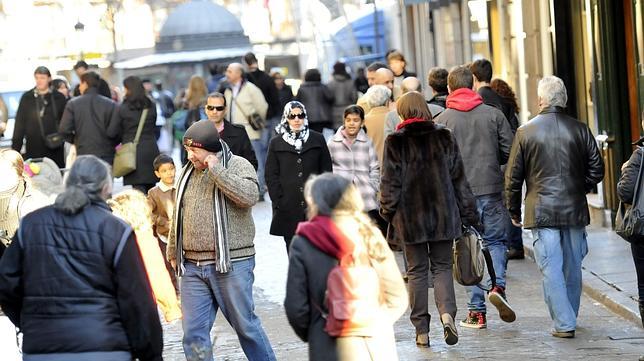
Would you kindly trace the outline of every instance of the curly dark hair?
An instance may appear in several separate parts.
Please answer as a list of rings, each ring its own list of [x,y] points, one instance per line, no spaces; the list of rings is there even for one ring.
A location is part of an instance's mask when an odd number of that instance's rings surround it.
[[[507,100],[511,102],[517,113],[519,112],[520,108],[519,108],[515,92],[513,90],[508,83],[501,79],[496,78],[491,81],[490,86],[498,95]]]

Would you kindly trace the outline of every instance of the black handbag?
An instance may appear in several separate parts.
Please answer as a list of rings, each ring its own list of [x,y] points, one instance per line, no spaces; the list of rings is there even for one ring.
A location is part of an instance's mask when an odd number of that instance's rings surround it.
[[[642,160],[640,164],[637,180],[634,189],[632,201],[630,205],[620,201],[615,221],[615,232],[624,239],[629,242],[644,242],[644,193],[641,185],[643,173],[644,157],[644,153],[642,153]]]
[[[57,149],[63,146],[65,140],[65,136],[57,132],[46,134],[45,133],[44,127],[42,119],[44,115],[45,110],[48,103],[47,102],[43,94],[43,104],[41,107],[39,100],[36,90],[34,90],[34,95],[36,103],[36,109],[37,115],[40,131],[44,141],[47,148],[52,149]],[[53,92],[49,94],[51,94],[51,98],[54,116],[58,115],[57,114],[55,101]]]
[[[251,115],[247,115],[239,104],[236,98],[233,98],[236,105],[239,110],[247,121],[251,127],[253,129],[257,131],[264,129],[266,125],[266,122],[258,113],[254,112]]]

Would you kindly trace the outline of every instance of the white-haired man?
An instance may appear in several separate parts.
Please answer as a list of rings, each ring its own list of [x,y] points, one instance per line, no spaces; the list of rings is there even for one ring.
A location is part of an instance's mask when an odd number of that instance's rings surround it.
[[[528,123],[517,130],[505,175],[505,201],[514,225],[521,226],[521,208],[522,186],[526,182],[527,192],[523,227],[533,230],[535,259],[543,276],[544,297],[554,323],[553,337],[574,338],[582,285],[581,263],[588,250],[586,239],[585,226],[589,224],[589,212],[585,195],[604,177],[604,165],[594,138],[588,126],[565,114],[564,110],[567,100],[566,89],[562,80],[552,75],[542,79],[538,85],[539,114]]]
[[[382,165],[382,161],[383,157],[385,136],[384,132],[386,116],[389,111],[389,105],[391,94],[391,89],[384,85],[375,85],[370,87],[365,95],[370,111],[366,114],[364,124],[367,130],[367,135],[371,140],[375,147],[379,165]]]

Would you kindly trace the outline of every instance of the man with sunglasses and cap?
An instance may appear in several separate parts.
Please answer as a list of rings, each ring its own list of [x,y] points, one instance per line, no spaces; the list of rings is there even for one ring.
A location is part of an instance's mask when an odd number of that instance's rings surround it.
[[[251,208],[257,203],[259,193],[256,171],[247,160],[232,153],[225,141],[221,140],[214,121],[199,121],[190,126],[183,137],[183,144],[189,161],[182,170],[177,182],[176,201],[165,254],[180,278],[184,354],[188,360],[213,360],[213,346],[210,335],[216,315],[220,311],[236,332],[243,351],[249,360],[272,361],[276,359],[270,343],[259,319],[254,311],[253,291],[255,259],[254,237],[255,229]]]
[[[233,124],[225,118],[227,107],[226,99],[222,93],[214,92],[208,95],[207,103],[204,107],[205,113],[209,121],[214,122],[220,137],[226,142],[233,154],[243,157],[251,163],[257,171],[258,163],[256,156],[245,128],[243,125]]]

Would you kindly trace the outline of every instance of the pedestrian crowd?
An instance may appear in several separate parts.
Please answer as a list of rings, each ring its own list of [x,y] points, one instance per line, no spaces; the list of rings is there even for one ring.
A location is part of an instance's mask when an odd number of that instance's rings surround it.
[[[458,344],[458,327],[486,329],[490,304],[503,322],[513,322],[519,317],[511,306],[508,260],[524,258],[522,228],[532,230],[535,258],[542,276],[544,299],[553,323],[552,337],[574,338],[581,297],[581,262],[588,251],[585,227],[590,223],[586,196],[604,177],[604,163],[589,127],[566,114],[567,92],[562,79],[547,75],[538,84],[539,115],[520,127],[516,94],[503,79],[492,79],[492,64],[485,59],[448,69],[432,68],[425,79],[432,96],[425,98],[423,81],[407,69],[402,52],[388,51],[385,63],[372,63],[352,79],[345,63],[336,62],[330,83],[324,84],[319,69],[308,69],[295,95],[280,73],[268,74],[259,69],[256,55],[248,52],[239,63],[213,66],[209,80],[195,75],[177,97],[151,81],[130,75],[123,82],[123,102],[114,101],[108,83],[81,61],[75,67],[81,83],[73,88],[41,66],[34,71],[35,87],[21,96],[11,150],[0,150],[0,237],[0,338],[12,340],[7,349],[27,360],[161,360],[163,345],[158,306],[166,323],[180,320],[183,330],[183,350],[187,360],[214,360],[210,333],[219,311],[236,331],[242,349],[248,360],[276,360],[275,353],[255,309],[253,293],[255,259],[253,206],[269,195],[272,208],[271,235],[283,237],[289,261],[284,310],[295,335],[309,344],[310,360],[397,360],[393,325],[409,307],[416,345],[430,348],[428,288],[432,288],[445,343]],[[477,234],[490,255],[494,278],[467,287],[467,313],[458,320],[453,272],[454,242],[466,232]],[[31,182],[35,165],[22,159],[49,158],[66,171],[64,192],[48,200]],[[617,192],[625,203],[631,202],[640,171],[642,148],[638,148],[624,168]],[[163,124],[169,124],[181,146],[180,164],[159,149],[158,142]],[[638,272],[640,305],[644,325],[644,266],[642,244],[631,245]],[[131,189],[112,196],[113,174],[127,156],[133,164],[122,179]],[[15,339],[16,327],[23,336],[20,348]],[[396,262],[394,252],[402,252],[402,268]],[[125,152],[132,143],[136,152]]]

